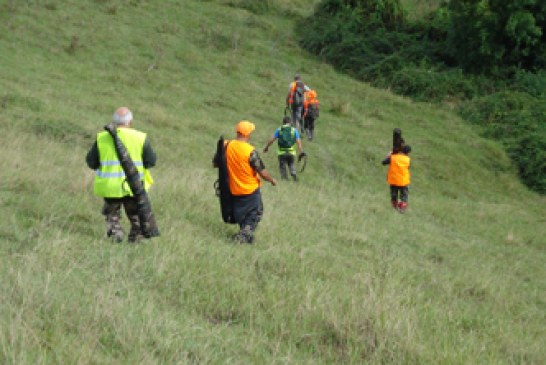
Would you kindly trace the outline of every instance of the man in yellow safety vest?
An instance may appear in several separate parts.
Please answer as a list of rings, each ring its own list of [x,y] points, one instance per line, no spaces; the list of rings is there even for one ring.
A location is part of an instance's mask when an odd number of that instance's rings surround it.
[[[106,131],[102,131],[97,134],[96,140],[86,156],[87,165],[95,171],[94,190],[95,194],[104,198],[104,205],[101,212],[105,216],[107,235],[115,242],[122,242],[124,238],[124,233],[120,223],[122,204],[131,226],[127,241],[134,243],[140,238],[140,225],[137,208],[137,203],[127,182],[125,174],[116,152],[112,136]],[[125,146],[143,182],[145,190],[149,189],[153,181],[148,169],[156,165],[156,155],[150,144],[146,134],[132,128],[133,117],[131,111],[125,107],[119,107],[113,115],[113,121],[117,128],[117,134]]]

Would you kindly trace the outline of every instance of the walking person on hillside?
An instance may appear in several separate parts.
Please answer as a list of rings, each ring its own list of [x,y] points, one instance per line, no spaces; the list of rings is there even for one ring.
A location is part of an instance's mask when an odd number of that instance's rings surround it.
[[[122,242],[124,238],[124,232],[121,225],[121,206],[123,206],[130,223],[130,231],[128,237],[129,243],[134,243],[141,238],[141,232],[136,200],[133,196],[115,148],[112,136],[106,131],[101,131],[96,135],[96,140],[87,154],[86,159],[88,167],[96,171],[94,183],[94,191],[96,195],[104,198],[104,205],[101,212],[105,216],[107,236],[117,243]],[[143,181],[144,189],[148,190],[153,181],[148,169],[156,165],[156,155],[145,133],[132,128],[133,116],[131,111],[125,107],[119,107],[113,115],[113,121],[117,128],[117,134],[127,150]]]
[[[234,219],[239,225],[240,231],[233,237],[237,242],[253,244],[254,240],[254,233],[263,215],[263,206],[260,188],[262,183],[260,177],[275,186],[277,182],[266,169],[264,164],[255,148],[249,142],[250,136],[255,129],[255,125],[249,121],[243,120],[236,124],[236,139],[225,141],[225,157],[227,168],[229,185],[229,189],[232,197],[233,213]],[[213,159],[213,167],[219,167],[221,162],[217,153]]]
[[[313,141],[314,136],[315,121],[319,116],[320,101],[317,99],[317,94],[315,90],[310,89],[305,92],[304,109],[304,129],[306,134],[309,141]]]
[[[263,150],[266,154],[270,145],[276,140],[278,140],[278,155],[280,175],[283,180],[288,180],[286,169],[287,165],[294,181],[297,181],[296,169],[295,168],[296,146],[298,150],[300,158],[305,157],[305,153],[303,149],[300,136],[299,131],[290,124],[291,120],[290,117],[284,117],[282,126],[276,129],[272,137],[268,141]]]
[[[288,92],[286,98],[286,107],[291,109],[292,121],[292,125],[298,129],[298,130],[302,130],[303,106],[305,89],[306,87],[299,74],[294,76],[294,81],[290,83]]]
[[[411,160],[409,156],[412,148],[408,145],[402,146],[400,151],[395,150],[389,153],[386,158],[382,162],[383,165],[389,165],[387,176],[387,181],[390,186],[391,202],[392,207],[401,213],[405,212],[408,206],[408,200],[410,180],[410,166]]]

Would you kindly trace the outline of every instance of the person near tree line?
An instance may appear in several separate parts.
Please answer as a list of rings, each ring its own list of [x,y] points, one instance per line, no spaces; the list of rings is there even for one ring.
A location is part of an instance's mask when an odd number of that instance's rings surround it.
[[[264,164],[255,148],[249,142],[251,134],[255,129],[255,125],[249,121],[242,120],[236,124],[236,138],[232,140],[225,140],[225,155],[228,174],[229,185],[229,189],[232,196],[233,212],[234,217],[240,228],[239,232],[233,237],[236,242],[250,244],[254,243],[254,237],[256,229],[263,216],[263,206],[260,188],[262,183],[260,177],[275,186],[277,182],[266,169]],[[220,163],[218,154],[215,154],[213,161],[213,166],[218,167]]]
[[[279,170],[282,179],[287,180],[288,178],[286,168],[287,166],[294,181],[297,181],[297,176],[295,166],[295,162],[296,154],[299,153],[300,158],[305,156],[302,145],[299,131],[291,125],[291,121],[290,117],[286,116],[283,119],[283,123],[281,127],[277,128],[272,136],[265,145],[263,152],[267,153],[270,146],[276,139],[278,143],[278,147],[277,151],[279,163]]]
[[[133,195],[115,149],[113,137],[105,130],[98,133],[95,141],[86,156],[86,162],[89,168],[95,170],[94,189],[95,194],[105,199],[101,214],[105,216],[107,236],[115,242],[122,242],[124,238],[124,232],[121,225],[121,206],[123,206],[130,223],[130,229],[128,237],[128,242],[135,243],[141,238],[141,232],[136,200]],[[127,107],[119,107],[113,115],[113,121],[117,128],[118,136],[125,146],[144,184],[144,189],[148,190],[154,181],[148,169],[156,165],[156,155],[145,133],[132,128],[133,120],[132,112]]]
[[[399,149],[393,149],[382,162],[383,165],[390,165],[387,174],[387,181],[390,186],[391,203],[392,207],[401,213],[405,212],[408,206],[409,188],[410,182],[410,170],[411,160],[409,156],[412,147],[403,144]]]

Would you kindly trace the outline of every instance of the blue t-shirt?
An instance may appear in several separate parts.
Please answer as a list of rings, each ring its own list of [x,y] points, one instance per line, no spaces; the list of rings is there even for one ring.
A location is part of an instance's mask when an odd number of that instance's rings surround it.
[[[298,129],[294,128],[295,132],[295,136],[296,140],[299,140],[300,139],[300,135]],[[277,128],[274,134],[275,139],[276,138],[279,138],[280,128],[281,130],[280,126],[279,128]]]

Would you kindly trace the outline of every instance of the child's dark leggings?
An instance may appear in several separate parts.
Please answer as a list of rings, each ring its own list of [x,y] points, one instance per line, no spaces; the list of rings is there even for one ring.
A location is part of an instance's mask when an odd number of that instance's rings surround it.
[[[397,186],[391,185],[390,188],[391,197],[391,201],[397,201],[408,202],[409,188],[409,186]],[[397,198],[399,197],[400,199]]]

